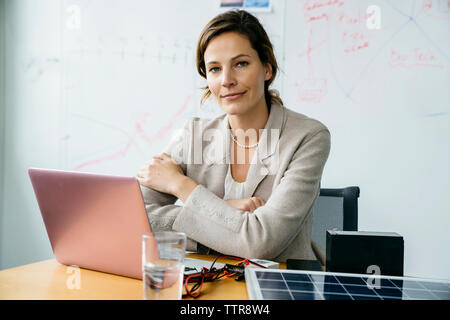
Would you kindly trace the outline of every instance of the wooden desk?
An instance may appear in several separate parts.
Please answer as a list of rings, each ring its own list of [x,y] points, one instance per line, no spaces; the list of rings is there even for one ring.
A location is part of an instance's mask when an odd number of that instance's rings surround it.
[[[72,268],[58,263],[55,259],[52,259],[0,271],[0,300],[13,299],[56,299],[60,300],[69,299],[131,300],[142,300],[142,282],[143,281],[80,268],[80,288],[70,289],[71,279],[75,274]],[[245,281],[238,282],[231,278],[223,278],[211,283],[203,283],[201,294],[197,299],[211,300],[248,300],[248,296]],[[193,254],[187,254],[188,257],[212,261],[216,257],[207,255]],[[235,263],[235,260],[219,259],[218,262],[227,263]],[[285,269],[285,264],[281,263],[280,267]],[[182,299],[194,299],[187,296]]]

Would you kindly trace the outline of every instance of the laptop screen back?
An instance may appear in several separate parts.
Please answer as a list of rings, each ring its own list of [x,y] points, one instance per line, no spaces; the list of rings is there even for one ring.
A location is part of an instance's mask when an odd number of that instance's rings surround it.
[[[151,232],[139,184],[136,178],[96,174],[32,168],[28,171],[55,257],[58,262],[65,265],[76,265],[80,267],[135,278],[142,279],[142,255],[141,248],[142,234]]]

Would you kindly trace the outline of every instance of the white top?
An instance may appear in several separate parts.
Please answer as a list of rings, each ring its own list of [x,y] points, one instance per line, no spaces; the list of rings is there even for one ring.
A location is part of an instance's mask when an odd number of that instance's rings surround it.
[[[245,182],[240,183],[235,181],[232,176],[231,173],[231,163],[228,167],[228,169],[227,174],[225,180],[225,192],[223,200],[238,199],[243,199],[245,195]]]

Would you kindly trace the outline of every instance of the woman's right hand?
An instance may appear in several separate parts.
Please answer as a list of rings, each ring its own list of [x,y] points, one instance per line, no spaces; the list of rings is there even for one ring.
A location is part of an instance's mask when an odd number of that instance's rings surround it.
[[[233,207],[241,211],[248,211],[252,212],[256,210],[259,207],[264,205],[265,204],[263,199],[259,197],[250,197],[252,198],[240,199],[230,200],[226,200],[227,203]]]

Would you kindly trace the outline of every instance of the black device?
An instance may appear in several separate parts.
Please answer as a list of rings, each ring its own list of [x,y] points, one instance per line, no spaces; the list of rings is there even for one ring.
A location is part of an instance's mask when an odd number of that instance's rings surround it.
[[[352,231],[344,231],[328,230],[326,236],[326,271],[366,274],[366,273],[396,276],[403,276],[404,260],[404,241],[402,236],[394,232],[374,232]]]
[[[313,260],[295,259],[287,259],[286,262],[286,269],[299,270],[320,271],[322,271],[321,263],[317,260]]]

